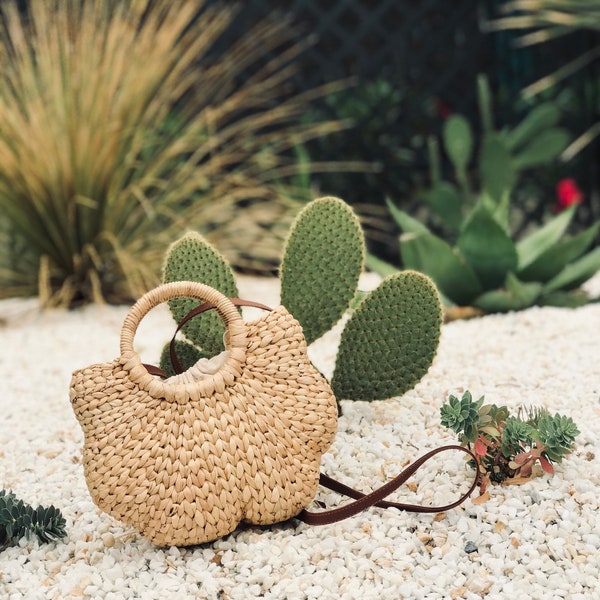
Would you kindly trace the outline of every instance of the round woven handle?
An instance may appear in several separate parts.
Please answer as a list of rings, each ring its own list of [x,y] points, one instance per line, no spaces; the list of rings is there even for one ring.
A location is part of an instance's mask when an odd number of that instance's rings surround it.
[[[129,371],[129,377],[153,396],[163,397],[168,399],[185,400],[223,387],[223,382],[237,375],[245,358],[246,344],[246,327],[241,315],[231,300],[214,288],[197,282],[184,281],[163,284],[145,294],[132,306],[123,323],[120,340],[121,356],[124,362],[124,368]],[[191,297],[212,303],[227,327],[228,332],[226,348],[229,352],[228,358],[220,370],[213,378],[194,384],[184,384],[170,385],[157,380],[143,367],[139,355],[135,352],[133,342],[138,326],[145,315],[155,307],[169,300],[180,297]]]

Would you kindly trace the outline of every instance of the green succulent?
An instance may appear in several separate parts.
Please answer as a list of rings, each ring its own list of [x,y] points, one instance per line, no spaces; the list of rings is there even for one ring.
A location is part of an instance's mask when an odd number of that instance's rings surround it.
[[[546,415],[540,418],[535,429],[532,434],[533,439],[541,444],[548,459],[554,462],[561,462],[563,457],[570,453],[573,449],[575,437],[580,433],[572,419],[568,417],[556,414],[554,416]]]
[[[358,281],[364,265],[365,243],[359,221],[351,208],[340,199],[328,197],[312,201],[300,212],[291,228],[285,247],[280,271],[282,303],[301,324],[308,345],[333,328],[344,315],[348,316],[342,334],[331,384],[337,399],[375,400],[401,395],[416,385],[429,369],[438,347],[442,317],[439,295],[432,281],[423,274],[409,271],[396,274],[383,280],[379,287],[369,293],[358,291]],[[188,234],[171,246],[165,260],[164,281],[189,280],[205,283],[230,296],[238,296],[233,272],[223,257],[198,234]],[[213,355],[222,349],[223,326],[216,315],[205,323],[208,314],[193,320],[182,329],[186,340],[179,340],[177,348],[180,361],[186,369],[200,357]],[[178,322],[198,302],[186,299],[169,304]],[[168,375],[173,372],[169,351],[164,348],[160,366]]]
[[[451,429],[460,435],[462,441],[467,442],[473,442],[477,435],[477,428],[479,424],[479,411],[483,404],[484,400],[483,395],[478,401],[473,401],[471,393],[467,390],[460,399],[453,395],[449,396],[448,403],[441,407],[441,424]]]
[[[549,103],[538,106],[514,130],[494,131],[489,88],[484,77],[479,82],[480,109],[482,114],[483,134],[478,157],[478,172],[481,179],[478,191],[472,189],[468,174],[474,153],[473,133],[467,121],[458,115],[451,116],[445,123],[443,140],[446,153],[454,166],[457,185],[440,178],[438,142],[430,143],[432,188],[424,198],[438,219],[444,233],[442,237],[388,201],[389,211],[402,231],[399,241],[403,266],[423,273],[431,277],[448,305],[472,306],[485,312],[501,312],[524,309],[533,305],[580,306],[591,299],[579,288],[600,269],[600,248],[589,250],[600,230],[600,220],[573,237],[565,237],[577,206],[572,206],[552,218],[540,228],[519,241],[513,240],[510,231],[510,199],[521,170],[553,161],[568,143],[568,134],[557,125],[560,115],[558,108]],[[369,256],[369,266],[380,271],[387,267]]]
[[[533,440],[532,437],[533,429],[531,425],[514,416],[510,416],[506,420],[502,435],[501,447],[502,453],[507,459],[522,451],[524,446],[531,446]]]
[[[0,548],[16,542],[22,537],[35,535],[41,542],[50,542],[66,537],[66,521],[59,510],[53,506],[45,507],[39,506],[35,509],[16,497],[13,492],[2,489],[0,493]]]
[[[483,404],[484,397],[475,402],[467,389],[460,400],[452,394],[440,410],[441,424],[455,431],[459,436],[460,443],[474,452],[477,457],[477,465],[473,459],[469,465],[477,469],[481,493],[483,494],[489,481],[500,483],[508,479],[519,476],[522,481],[532,477],[532,467],[537,460],[545,472],[553,473],[552,462],[559,462],[573,450],[575,438],[579,433],[572,419],[557,414],[552,417],[545,408],[520,409],[517,416],[510,415],[507,407],[493,404]]]

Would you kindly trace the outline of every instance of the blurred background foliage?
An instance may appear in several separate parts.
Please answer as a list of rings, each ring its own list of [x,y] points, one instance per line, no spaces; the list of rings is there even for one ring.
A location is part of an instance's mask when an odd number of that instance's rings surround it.
[[[419,209],[419,199],[430,184],[427,138],[441,135],[446,119],[453,113],[463,114],[472,124],[478,122],[476,83],[479,74],[485,74],[490,82],[497,128],[513,127],[540,104],[551,102],[561,109],[561,124],[576,137],[597,122],[600,111],[600,85],[598,57],[600,13],[597,0],[465,0],[457,2],[390,0],[256,0],[246,5],[239,18],[240,27],[245,27],[255,19],[278,9],[294,14],[294,22],[308,35],[315,35],[318,42],[299,57],[297,74],[292,80],[298,89],[328,81],[351,79],[347,88],[322,98],[305,120],[326,116],[350,119],[353,127],[307,144],[308,152],[314,159],[327,160],[349,157],[372,162],[371,172],[317,175],[312,181],[320,193],[338,195],[350,203],[362,215],[371,251],[396,261],[397,231],[385,207],[385,197],[410,211]],[[599,139],[595,138],[568,158],[533,169],[523,176],[514,192],[514,205],[520,208],[516,236],[541,223],[551,214],[556,198],[556,185],[563,177],[575,178],[586,197],[574,219],[573,230],[582,229],[600,217]],[[545,28],[548,11],[570,21],[560,25],[560,35],[551,35],[534,44],[523,44],[523,34]],[[540,87],[532,95],[531,84],[575,61],[578,67],[553,84]],[[527,11],[526,29],[516,28],[505,17],[522,16]],[[440,167],[448,173],[453,169],[447,160]]]
[[[3,90],[0,94],[0,136],[4,141],[0,172],[0,294],[5,295],[40,293],[47,303],[72,305],[96,299],[120,303],[158,281],[164,248],[188,228],[203,234],[241,271],[266,274],[275,272],[290,221],[304,203],[320,195],[337,195],[351,204],[362,217],[370,252],[398,265],[398,226],[390,216],[386,200],[436,228],[435,215],[423,210],[423,198],[431,187],[431,139],[441,137],[449,116],[461,114],[472,124],[474,138],[481,138],[476,82],[480,73],[488,76],[497,130],[511,130],[536,108],[549,102],[561,110],[560,125],[572,134],[568,155],[524,172],[512,193],[516,239],[545,221],[556,206],[556,184],[567,178],[575,180],[582,198],[571,225],[575,233],[600,218],[599,144],[597,132],[600,108],[598,0],[464,0],[458,4],[434,0],[256,0],[236,3],[225,0],[177,0],[167,5],[157,0],[17,0],[2,2],[2,44]],[[70,6],[75,24],[93,4],[101,33],[111,30],[100,23],[114,23],[121,42],[107,60],[102,35],[81,36],[80,29],[51,16]],[[34,12],[47,10],[45,32],[67,27],[43,48],[58,53],[44,62],[35,58]],[[101,110],[92,120],[72,107],[81,107],[82,88],[71,84],[79,77]],[[136,89],[140,121],[127,121],[132,111],[115,116],[115,106]],[[147,29],[153,11],[163,16],[161,25],[188,20],[178,35]],[[442,154],[439,170],[442,178],[452,175],[454,165]],[[7,18],[14,4],[23,18],[19,26],[16,14]],[[465,166],[470,177],[476,174],[477,161]],[[128,67],[115,75],[114,63],[120,60]],[[63,225],[50,234],[49,220]],[[47,172],[53,156],[61,166]],[[133,41],[145,52],[132,53]],[[134,125],[136,136],[122,134]]]

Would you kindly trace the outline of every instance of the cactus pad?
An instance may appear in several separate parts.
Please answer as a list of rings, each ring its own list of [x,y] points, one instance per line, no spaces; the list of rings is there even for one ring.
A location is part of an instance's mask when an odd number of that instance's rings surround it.
[[[363,268],[365,251],[364,238],[358,219],[349,206],[337,198],[327,197],[312,201],[297,217],[287,241],[281,268],[281,302],[302,325],[307,343],[311,343],[333,327],[347,309],[356,292],[359,277]]]
[[[194,345],[182,340],[176,340],[175,345],[175,353],[184,370],[186,370],[195,364],[201,358],[208,358],[208,356]],[[176,373],[173,367],[170,356],[170,344],[166,344],[162,351],[160,359],[160,369],[169,377],[175,375]]]
[[[196,281],[213,287],[228,297],[237,297],[238,293],[233,271],[221,254],[210,245],[201,235],[192,232],[185,235],[168,249],[164,267],[163,279],[165,283],[175,281]],[[223,350],[223,334],[226,328],[219,316],[212,312],[193,319],[181,329],[189,341],[202,350],[209,357],[217,354]],[[189,311],[199,304],[198,300],[188,299],[177,299],[169,301],[169,306],[176,321],[181,321]]]
[[[415,271],[405,271],[388,277],[362,301],[348,322],[342,334],[332,385],[335,394],[338,399],[378,400],[401,395],[415,386],[428,370],[437,351],[442,321],[442,313],[438,292],[429,278]]]

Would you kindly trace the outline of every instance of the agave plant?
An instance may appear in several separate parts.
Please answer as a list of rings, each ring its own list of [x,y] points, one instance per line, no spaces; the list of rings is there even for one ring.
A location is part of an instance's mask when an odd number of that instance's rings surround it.
[[[560,114],[553,104],[540,105],[512,130],[496,131],[493,127],[489,89],[484,78],[479,80],[479,96],[484,132],[479,151],[478,169],[481,179],[478,189],[474,189],[469,178],[469,169],[474,153],[473,133],[469,123],[458,115],[448,118],[444,131],[444,148],[455,168],[457,184],[441,180],[435,143],[431,143],[432,187],[426,198],[432,210],[438,214],[448,241],[408,214],[388,202],[391,213],[401,229],[400,250],[404,267],[422,272],[434,279],[447,305],[472,306],[487,313],[521,309],[534,305],[580,306],[590,299],[579,287],[600,269],[600,248],[588,251],[600,229],[600,221],[573,237],[564,237],[577,206],[573,205],[554,217],[539,229],[516,242],[510,232],[510,200],[520,169],[552,161],[568,143],[568,135],[557,124]],[[371,256],[370,266],[384,273],[393,268]]]
[[[30,1],[20,13],[21,2],[6,0],[0,8],[0,283],[1,294],[40,294],[46,302],[67,305],[94,300],[120,301],[136,296],[155,283],[162,256],[171,239],[190,227],[219,234],[243,204],[276,209],[266,220],[285,217],[291,220],[289,203],[279,201],[283,181],[296,170],[289,148],[340,126],[333,123],[297,124],[315,90],[294,98],[284,91],[301,44],[291,44],[290,24],[285,18],[261,23],[223,52],[210,52],[236,12],[229,4],[204,4],[203,0],[124,0],[119,2],[86,0]],[[242,72],[254,73],[240,85],[235,84]]]

